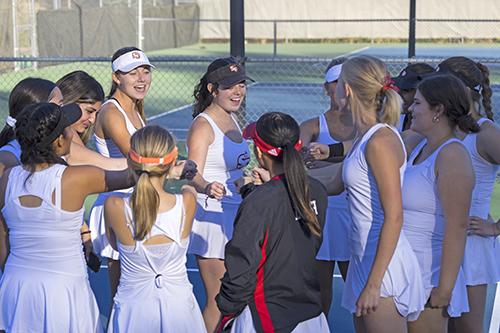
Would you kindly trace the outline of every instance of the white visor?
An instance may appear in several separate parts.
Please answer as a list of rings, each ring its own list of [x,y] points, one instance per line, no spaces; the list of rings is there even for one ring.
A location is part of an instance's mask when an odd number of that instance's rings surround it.
[[[147,57],[142,51],[138,50],[133,50],[122,55],[116,59],[112,63],[112,68],[113,72],[120,71],[126,73],[138,67],[146,65],[155,68],[149,61]]]
[[[342,67],[342,63],[338,65],[333,66],[326,72],[325,77],[325,82],[327,83],[331,83],[338,80],[339,79]]]

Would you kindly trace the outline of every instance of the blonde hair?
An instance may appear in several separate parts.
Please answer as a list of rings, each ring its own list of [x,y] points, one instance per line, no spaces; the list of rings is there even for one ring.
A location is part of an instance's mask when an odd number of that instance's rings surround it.
[[[135,226],[135,240],[143,240],[151,230],[155,222],[157,215],[160,202],[159,195],[150,181],[150,177],[159,177],[167,175],[177,159],[173,159],[168,165],[160,164],[151,164],[139,163],[133,160],[129,154],[128,159],[129,167],[138,177],[137,183],[131,196],[130,200]],[[161,158],[172,152],[176,146],[175,141],[171,134],[165,129],[159,126],[144,126],[131,136],[131,150],[141,157],[150,158]]]
[[[390,78],[385,65],[380,59],[370,56],[356,56],[346,61],[343,65],[341,75],[343,82],[349,85],[351,92],[347,99],[353,114],[353,120],[355,124],[366,124],[372,115],[370,114],[371,110],[376,111],[375,116],[378,123],[386,123],[393,126],[397,124],[401,110],[401,99],[398,93],[393,89],[384,89],[385,81]]]

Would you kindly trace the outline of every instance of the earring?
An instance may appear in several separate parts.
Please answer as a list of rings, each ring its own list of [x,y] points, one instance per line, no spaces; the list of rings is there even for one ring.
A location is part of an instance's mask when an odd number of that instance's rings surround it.
[[[432,120],[433,123],[439,123],[440,120],[438,116],[437,115],[433,117]]]

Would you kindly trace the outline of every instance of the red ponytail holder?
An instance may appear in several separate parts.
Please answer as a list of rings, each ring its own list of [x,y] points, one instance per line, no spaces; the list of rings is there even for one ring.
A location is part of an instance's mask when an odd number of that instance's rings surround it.
[[[391,89],[397,92],[399,91],[399,88],[395,85],[395,81],[393,80],[392,79],[389,74],[387,74],[384,79],[384,83],[382,89],[384,92],[390,89]]]

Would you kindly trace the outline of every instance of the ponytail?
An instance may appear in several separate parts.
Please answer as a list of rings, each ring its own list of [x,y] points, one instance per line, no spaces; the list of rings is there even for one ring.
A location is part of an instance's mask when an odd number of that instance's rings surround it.
[[[393,89],[382,89],[379,95],[377,106],[377,118],[378,122],[388,124],[392,126],[395,126],[399,120],[400,115],[401,111],[401,99],[398,93]]]
[[[294,208],[303,220],[313,235],[320,236],[321,234],[321,228],[316,215],[310,204],[310,198],[308,180],[302,158],[299,153],[294,148],[294,144],[288,143],[283,150],[283,162],[285,174],[292,203]]]
[[[475,63],[483,75],[483,80],[481,84],[481,92],[482,102],[487,118],[494,121],[494,118],[492,110],[491,99],[492,95],[492,90],[490,86],[489,71],[487,67],[479,62]]]
[[[153,186],[150,180],[150,176],[148,172],[140,170],[135,172],[140,174],[133,192],[130,198],[130,201],[133,214],[133,218],[135,223],[135,240],[143,240],[149,233],[156,220],[160,201],[159,195]]]
[[[457,118],[455,121],[460,130],[465,133],[476,133],[480,131],[480,127],[471,115],[467,114],[466,114]]]

